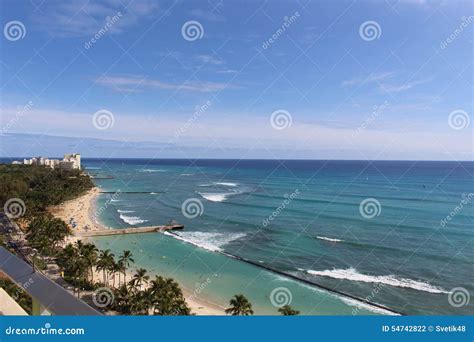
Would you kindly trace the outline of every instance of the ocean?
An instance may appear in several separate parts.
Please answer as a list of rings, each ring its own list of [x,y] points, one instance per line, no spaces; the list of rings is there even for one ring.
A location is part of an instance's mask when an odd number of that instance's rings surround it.
[[[97,245],[117,252],[127,248],[133,252],[136,266],[147,268],[150,272],[173,277],[195,296],[225,307],[233,294],[242,293],[252,302],[256,314],[276,314],[279,306],[289,304],[303,314],[322,315],[344,314],[348,315],[384,313],[381,309],[340,294],[345,294],[387,307],[394,311],[412,315],[465,315],[474,313],[474,301],[466,302],[474,291],[474,162],[356,161],[196,160],[86,159],[82,163],[101,189],[110,193],[101,195],[97,202],[102,223],[118,228],[161,225],[173,221],[184,224],[184,230],[165,234],[143,234],[95,238]]]
[[[304,314],[365,314],[381,312],[356,300],[327,291],[298,280],[294,277],[382,305],[405,314],[474,314],[473,304],[459,305],[460,288],[473,294],[474,226],[474,162],[356,161],[189,160],[115,160],[85,160],[84,164],[90,173],[99,177],[112,176],[112,179],[96,179],[96,183],[105,191],[118,193],[102,195],[96,206],[103,208],[100,220],[113,227],[133,227],[165,224],[174,221],[184,224],[185,228],[172,234],[151,234],[97,238],[97,244],[114,250],[131,249],[138,265],[149,269],[154,273],[172,276],[197,296],[225,307],[233,294],[242,293],[248,297],[258,314],[276,314],[278,305],[289,303]],[[294,276],[289,277],[270,271],[266,267]],[[237,259],[231,256],[243,258],[252,264]]]

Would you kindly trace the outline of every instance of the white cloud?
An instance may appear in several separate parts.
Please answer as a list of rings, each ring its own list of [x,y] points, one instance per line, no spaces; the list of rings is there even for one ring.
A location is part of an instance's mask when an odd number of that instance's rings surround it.
[[[202,54],[196,56],[195,59],[199,62],[207,64],[220,65],[224,64],[224,62],[222,59],[214,57],[215,56]]]
[[[204,93],[221,91],[225,89],[234,89],[239,88],[232,84],[214,82],[186,81],[182,83],[171,83],[135,75],[130,76],[103,76],[95,80],[97,84],[122,92],[131,92],[139,90],[148,89],[177,90],[195,92],[202,92]]]
[[[148,18],[152,18],[160,14],[158,4],[152,0],[136,0],[128,2],[124,2],[117,0],[110,0],[99,2],[95,2],[88,0],[76,0],[67,2],[45,2],[41,9],[43,13],[33,17],[39,27],[56,37],[83,37],[94,35],[106,22],[108,17],[112,17],[119,12],[122,14],[121,19],[110,28],[109,33],[114,34],[121,33],[129,27],[139,24],[144,20]]]
[[[140,114],[135,115],[113,112],[115,120],[114,127],[104,131],[95,130],[92,120],[93,113],[66,112],[50,110],[30,110],[8,133],[32,133],[85,138],[111,139],[119,141],[130,141],[139,142],[148,141],[190,146],[194,148],[229,149],[262,149],[270,154],[277,151],[285,151],[285,156],[290,157],[295,154],[301,157],[301,151],[307,151],[307,158],[318,158],[319,152],[328,150],[335,151],[333,158],[342,157],[337,151],[345,151],[344,158],[350,157],[352,152],[352,159],[396,158],[403,159],[429,158],[438,159],[448,159],[446,153],[466,160],[470,147],[471,137],[468,131],[464,132],[453,131],[448,125],[435,130],[421,126],[415,127],[410,131],[368,128],[354,135],[356,127],[327,127],[320,124],[299,122],[294,116],[292,126],[284,130],[276,130],[272,128],[268,117],[253,117],[249,115],[220,115],[205,113],[187,125],[193,114],[188,117],[174,116],[169,113],[162,113],[158,116]],[[15,115],[15,108],[5,111],[5,120]],[[175,132],[180,132],[179,139],[174,138]]]
[[[396,72],[380,72],[378,73],[372,73],[370,74],[366,77],[362,77],[346,80],[341,83],[341,86],[344,87],[358,86],[373,83],[382,81],[390,78],[394,76]]]
[[[385,92],[391,93],[395,93],[408,90],[418,85],[419,85],[430,82],[435,78],[431,77],[426,79],[414,81],[409,81],[405,83],[397,85],[384,84],[380,84],[379,89]]]

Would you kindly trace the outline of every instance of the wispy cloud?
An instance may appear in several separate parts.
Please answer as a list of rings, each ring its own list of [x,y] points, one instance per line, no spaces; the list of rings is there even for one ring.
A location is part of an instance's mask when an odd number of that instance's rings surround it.
[[[222,59],[218,58],[215,57],[211,55],[207,55],[203,54],[204,55],[197,55],[195,58],[197,61],[202,63],[205,64],[221,65],[225,63],[224,62]]]
[[[95,34],[104,24],[109,18],[115,15],[119,12],[123,15],[120,21],[110,28],[109,33],[114,34],[121,33],[129,27],[140,23],[147,18],[151,18],[159,14],[159,7],[155,0],[136,0],[127,4],[114,0],[105,2],[94,2],[87,0],[77,0],[75,1],[59,3],[57,2],[45,3],[42,15],[37,15],[33,17],[39,28],[49,32],[52,35],[56,37],[82,37]]]
[[[226,89],[234,89],[239,88],[232,84],[212,82],[186,81],[182,83],[172,83],[154,79],[134,75],[132,76],[104,76],[96,79],[96,83],[120,92],[131,92],[139,90],[148,89],[177,90],[195,92],[214,92]]]
[[[377,82],[383,81],[388,79],[394,76],[395,74],[396,73],[391,71],[389,72],[370,73],[367,77],[362,77],[346,80],[341,83],[341,86],[344,87],[358,86]]]
[[[348,152],[337,156],[353,160],[355,156],[370,154],[380,159],[445,159],[441,146],[453,156],[472,161],[472,154],[468,154],[472,135],[467,131],[453,135],[443,127],[436,133],[436,143],[433,143],[433,130],[425,125],[414,126],[411,120],[407,130],[395,129],[386,129],[376,126],[366,130],[355,139],[351,138],[355,129],[351,127],[330,127],[316,123],[293,121],[291,128],[282,131],[276,130],[270,125],[267,117],[260,117],[249,114],[228,116],[216,112],[202,117],[193,123],[192,127],[183,134],[178,141],[173,140],[174,133],[185,125],[191,116],[168,115],[161,117],[144,114],[126,114],[118,111],[114,112],[115,122],[113,128],[105,131],[97,130],[92,123],[92,113],[82,112],[66,112],[43,108],[37,110],[33,109],[24,116],[13,131],[0,137],[0,155],[8,156],[13,155],[50,154],[55,147],[59,156],[63,151],[57,147],[75,146],[85,154],[93,155],[106,152],[118,157],[137,157],[138,150],[145,149],[139,156],[148,157],[155,154],[158,148],[163,148],[167,157],[178,157],[183,146],[190,146],[189,152],[195,157],[197,153],[211,153],[206,156],[216,156],[216,151],[225,149],[226,153],[218,156],[240,158],[247,151],[252,152],[251,157],[262,158],[268,157],[269,150],[280,158],[330,158],[334,154],[321,154],[326,150]],[[47,135],[66,136],[79,138],[58,140],[50,143],[37,140]],[[41,134],[37,138],[22,141],[15,132]],[[7,120],[15,116],[16,108],[5,108],[3,112]],[[113,144],[84,138],[116,140]],[[259,137],[258,143],[248,137]],[[254,148],[262,148],[257,155]],[[44,146],[49,147],[44,151],[38,151]],[[172,143],[175,148],[170,148],[168,143]],[[239,149],[233,154],[229,154],[234,149]],[[149,142],[160,142],[159,146]],[[156,133],[160,126],[160,134]]]
[[[210,21],[219,22],[227,21],[226,20],[226,18],[220,14],[216,13],[215,11],[207,10],[205,11],[201,9],[194,9],[190,11],[191,15],[198,18]]]
[[[396,93],[408,90],[416,86],[427,83],[433,80],[434,76],[429,78],[420,80],[413,81],[409,81],[402,84],[397,85],[391,84],[380,84],[379,89],[384,92],[392,93]]]

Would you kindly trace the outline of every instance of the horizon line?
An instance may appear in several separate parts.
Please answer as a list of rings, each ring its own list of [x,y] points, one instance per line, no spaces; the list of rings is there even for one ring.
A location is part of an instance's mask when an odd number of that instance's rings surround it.
[[[267,158],[175,158],[165,157],[161,158],[147,157],[121,157],[123,158],[115,157],[85,157],[81,156],[81,160],[153,160],[176,160],[197,161],[201,160],[203,161],[207,160],[212,161],[343,161],[366,162],[441,162],[451,162],[455,163],[474,162],[474,160],[437,160],[401,159],[289,159]],[[36,156],[8,157],[0,156],[0,159],[6,159],[10,160],[32,158],[41,156]],[[59,156],[48,156],[45,158],[62,158]]]

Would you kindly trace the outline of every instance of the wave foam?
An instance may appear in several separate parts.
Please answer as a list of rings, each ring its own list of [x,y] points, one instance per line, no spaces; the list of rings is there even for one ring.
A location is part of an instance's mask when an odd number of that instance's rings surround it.
[[[351,268],[347,269],[337,269],[320,271],[306,270],[306,272],[312,275],[323,276],[338,279],[342,279],[361,282],[372,283],[380,283],[396,287],[407,288],[433,293],[449,293],[449,292],[439,287],[427,283],[406,278],[397,279],[394,275],[378,276],[366,275],[359,273],[355,268]]]
[[[201,232],[179,232],[171,233],[164,231],[165,234],[186,242],[190,243],[196,246],[206,249],[210,251],[218,252],[222,252],[222,247],[227,244],[233,241],[242,238],[247,234],[241,233],[223,233]]]
[[[322,240],[332,242],[341,242],[342,240],[334,238],[330,238],[322,236],[316,236],[316,238]]]
[[[346,304],[357,308],[362,309],[368,310],[377,313],[387,315],[399,315],[392,312],[388,310],[367,304],[354,299],[340,296],[341,297],[337,297],[340,299]]]
[[[235,187],[239,185],[237,183],[227,182],[215,182],[212,184],[218,185],[231,187]]]
[[[236,187],[240,184],[236,183],[230,182],[213,182],[211,183],[206,183],[198,185],[198,186],[203,187],[210,187],[216,185],[224,186],[229,187]]]
[[[226,200],[230,195],[236,195],[232,193],[203,193],[199,192],[197,193],[205,199],[214,202],[222,202]]]
[[[130,225],[136,225],[147,222],[148,220],[141,219],[140,217],[136,216],[128,216],[121,214],[120,215],[120,219],[121,219],[126,223]]]
[[[166,172],[166,170],[160,169],[142,169],[137,171],[140,172],[151,173],[154,172]]]
[[[123,210],[117,209],[117,212],[120,213],[132,213],[136,211],[130,210]]]

